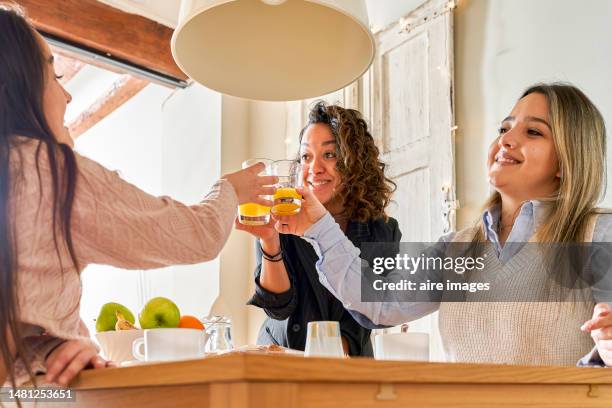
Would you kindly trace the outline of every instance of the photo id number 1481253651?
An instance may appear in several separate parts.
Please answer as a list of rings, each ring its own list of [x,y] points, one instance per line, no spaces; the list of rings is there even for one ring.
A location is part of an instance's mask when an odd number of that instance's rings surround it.
[[[71,389],[37,387],[39,388],[27,387],[19,387],[15,388],[5,387],[0,389],[0,402],[15,402],[18,400],[21,402],[72,402],[76,401],[76,392]]]

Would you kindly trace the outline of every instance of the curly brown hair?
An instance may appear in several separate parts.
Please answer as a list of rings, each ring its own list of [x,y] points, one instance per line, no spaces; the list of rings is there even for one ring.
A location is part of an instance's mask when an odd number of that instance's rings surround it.
[[[385,175],[386,164],[379,159],[379,150],[369,132],[367,124],[360,112],[356,110],[343,108],[337,105],[328,105],[322,101],[318,101],[310,111],[307,124],[300,133],[299,139],[300,143],[307,128],[314,124],[325,124],[329,126],[336,142],[337,163],[336,168],[341,177],[343,187],[338,193],[343,202],[345,215],[351,220],[362,222],[379,218],[387,220],[388,216],[385,211],[391,200],[392,193],[396,190],[396,184]]]

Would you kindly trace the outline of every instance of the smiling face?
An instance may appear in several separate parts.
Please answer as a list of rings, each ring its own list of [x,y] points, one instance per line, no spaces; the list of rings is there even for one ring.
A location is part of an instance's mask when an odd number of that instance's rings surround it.
[[[59,82],[60,77],[56,75],[54,67],[54,58],[48,45],[41,36],[38,36],[45,64],[45,85],[43,97],[43,107],[45,116],[51,130],[59,143],[63,143],[71,146],[75,145],[69,133],[68,129],[64,124],[64,119],[67,105],[72,99],[71,95],[67,92]]]
[[[316,123],[309,126],[305,131],[302,138],[300,148],[300,161],[302,165],[303,179],[303,184],[311,190],[320,202],[327,207],[337,195],[341,182],[341,177],[336,168],[337,158],[336,142],[329,126],[321,123]]]
[[[488,158],[488,177],[491,184],[497,191],[516,200],[523,201],[553,196],[559,187],[559,165],[550,124],[547,100],[545,96],[539,93],[532,93],[519,100],[508,117],[503,120],[499,132],[499,136],[490,147]]]

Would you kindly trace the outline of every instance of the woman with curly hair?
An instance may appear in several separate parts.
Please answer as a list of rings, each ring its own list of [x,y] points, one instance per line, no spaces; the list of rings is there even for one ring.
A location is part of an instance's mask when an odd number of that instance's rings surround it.
[[[385,211],[395,187],[394,183],[384,175],[385,165],[379,159],[379,152],[364,120],[358,111],[318,102],[310,111],[308,123],[299,136],[300,147],[299,154],[304,186],[324,205],[352,244],[358,247],[364,242],[399,242],[401,235],[397,221],[387,216]],[[236,223],[237,229],[247,231],[259,238],[256,246],[255,293],[249,304],[263,308],[268,316],[260,330],[257,344],[275,344],[304,351],[307,325],[311,321],[339,321],[343,345],[346,353],[356,356],[372,356],[370,330],[364,328],[357,323],[339,301],[334,298],[319,282],[315,265],[318,257],[310,243],[294,235],[283,234],[283,224],[277,221],[264,226],[249,226]],[[368,254],[364,254],[364,259],[368,259]]]

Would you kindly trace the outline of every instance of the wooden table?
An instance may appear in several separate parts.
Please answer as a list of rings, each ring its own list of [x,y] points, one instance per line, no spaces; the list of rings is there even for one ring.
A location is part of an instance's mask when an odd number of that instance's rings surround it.
[[[478,407],[612,407],[612,370],[601,368],[545,367],[378,361],[363,358],[341,359],[324,359],[277,355],[236,354],[198,360],[84,371],[71,386],[77,394],[76,403],[65,403],[66,407],[148,407],[270,407],[279,408],[302,407]],[[43,406],[58,407],[58,403],[51,403]]]

